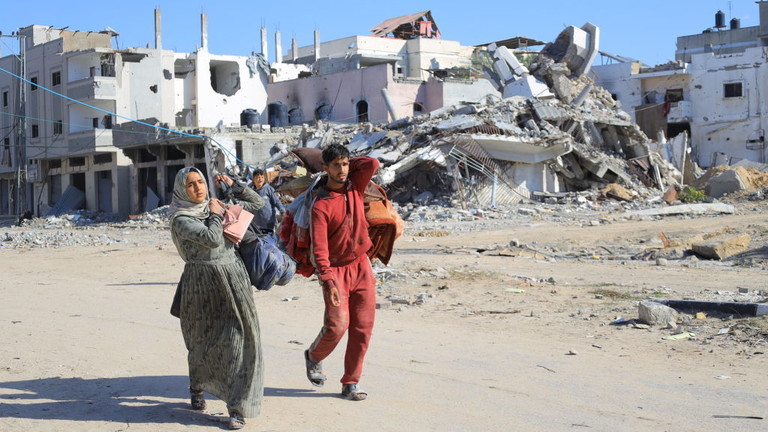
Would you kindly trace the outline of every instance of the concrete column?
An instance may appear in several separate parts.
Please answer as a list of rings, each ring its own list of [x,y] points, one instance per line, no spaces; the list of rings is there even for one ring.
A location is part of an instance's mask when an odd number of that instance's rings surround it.
[[[277,63],[281,63],[282,61],[282,51],[281,36],[281,32],[278,30],[276,30],[275,35],[275,62]]]
[[[155,25],[155,49],[162,49],[162,34],[161,13],[161,9],[154,9]]]
[[[391,100],[389,96],[388,92],[386,88],[382,88],[381,91],[382,96],[388,109],[388,111],[391,117],[391,121],[395,121],[399,119],[398,118],[396,113],[395,106]]]
[[[267,31],[266,27],[261,27],[261,33],[260,31],[261,39],[261,53],[264,57],[266,59],[268,58],[268,54],[267,35]]]
[[[768,1],[758,1],[759,9],[759,35],[763,40],[765,46],[765,42],[768,37]]]
[[[207,51],[208,32],[207,29],[207,16],[205,13],[201,13],[201,48],[203,51]]]
[[[97,178],[97,171],[90,169],[87,171],[85,171],[86,189],[85,191],[86,209],[90,211],[98,211],[98,201],[97,194],[98,190],[96,178]],[[89,164],[93,159],[89,158],[90,159]],[[90,166],[93,167],[92,163]]]
[[[315,61],[317,61],[320,57],[320,40],[319,31],[315,29],[314,34],[314,49]]]
[[[298,58],[298,45],[297,40],[296,38],[292,38],[292,61],[295,62]]]

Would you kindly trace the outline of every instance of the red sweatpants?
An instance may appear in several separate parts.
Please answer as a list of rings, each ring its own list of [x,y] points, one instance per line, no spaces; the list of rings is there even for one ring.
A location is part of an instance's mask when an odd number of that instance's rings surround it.
[[[335,282],[339,291],[340,303],[339,307],[333,307],[326,298],[324,324],[318,335],[310,347],[309,352],[312,359],[319,362],[326,358],[335,348],[347,330],[349,330],[344,364],[345,369],[341,384],[353,384],[358,383],[362,374],[363,363],[372,332],[374,322],[376,297],[375,280],[370,262],[367,255],[363,254],[360,258],[345,266],[333,268]]]

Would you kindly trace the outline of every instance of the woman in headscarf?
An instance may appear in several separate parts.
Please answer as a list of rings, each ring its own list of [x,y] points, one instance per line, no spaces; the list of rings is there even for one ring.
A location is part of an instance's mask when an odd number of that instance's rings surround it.
[[[234,244],[224,237],[222,223],[225,205],[216,198],[210,198],[203,173],[192,166],[178,171],[175,179],[172,202],[170,206],[170,223],[172,239],[185,265],[180,282],[181,293],[180,323],[188,355],[192,409],[202,410],[206,407],[203,392],[207,392],[226,402],[229,415],[229,429],[239,429],[244,427],[246,417],[254,417],[259,414],[263,392],[263,367],[259,325],[249,278],[241,259],[236,255]],[[235,182],[228,176],[220,175],[215,178],[216,183],[226,183],[245,210],[255,212],[264,205],[263,199],[254,191]]]

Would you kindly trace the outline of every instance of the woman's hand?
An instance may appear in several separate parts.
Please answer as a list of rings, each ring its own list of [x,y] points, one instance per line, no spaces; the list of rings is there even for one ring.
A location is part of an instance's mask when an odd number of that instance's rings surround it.
[[[215,213],[220,215],[223,217],[226,211],[226,206],[219,200],[215,198],[211,198],[209,201],[209,208],[212,213]]]

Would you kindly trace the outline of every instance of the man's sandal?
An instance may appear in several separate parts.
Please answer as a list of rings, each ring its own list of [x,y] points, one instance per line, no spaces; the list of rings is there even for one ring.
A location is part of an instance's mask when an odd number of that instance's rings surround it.
[[[204,398],[204,394],[202,390],[195,390],[190,387],[191,405],[192,409],[195,410],[201,411],[206,409],[206,402]]]
[[[242,429],[245,425],[245,421],[243,415],[237,410],[233,410],[229,410],[229,415],[228,428],[231,430],[237,430]]]
[[[306,372],[307,377],[313,386],[319,387],[323,386],[326,380],[326,376],[322,373],[322,366],[321,362],[313,362],[310,358],[309,354],[309,350],[305,350],[304,353]]]
[[[342,390],[342,397],[348,400],[355,401],[361,401],[366,399],[368,394],[357,385],[359,384],[344,384]]]

